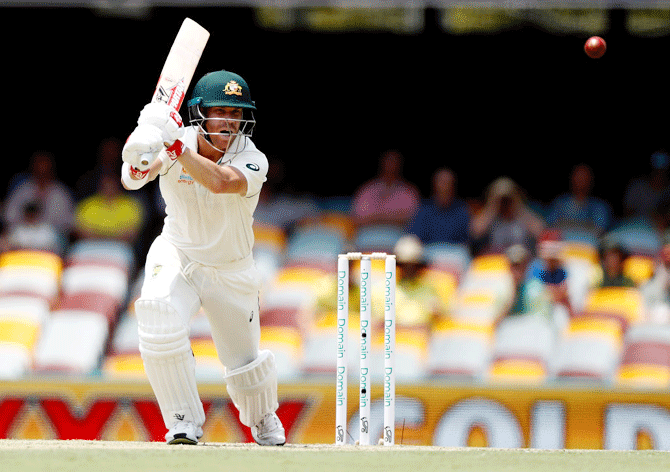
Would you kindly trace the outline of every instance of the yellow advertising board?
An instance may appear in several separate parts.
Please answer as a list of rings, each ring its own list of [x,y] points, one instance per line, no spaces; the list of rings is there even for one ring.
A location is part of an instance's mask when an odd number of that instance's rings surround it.
[[[459,385],[422,383],[415,385],[398,385],[396,404],[396,444],[456,446],[527,447],[546,449],[655,449],[670,450],[670,392],[603,389],[590,386],[535,387]],[[76,382],[51,380],[44,381],[0,382],[0,438],[33,439],[81,439],[162,441],[166,430],[150,387],[146,382]],[[287,430],[288,441],[294,443],[335,443],[335,383],[305,383],[279,385],[279,415]],[[223,384],[201,384],[199,388],[207,416],[203,438],[205,442],[252,442],[249,429],[240,424]],[[358,409],[357,386],[350,383],[348,391],[348,436],[351,443],[357,441]],[[373,437],[381,436],[383,418],[380,385],[373,387],[370,427]]]

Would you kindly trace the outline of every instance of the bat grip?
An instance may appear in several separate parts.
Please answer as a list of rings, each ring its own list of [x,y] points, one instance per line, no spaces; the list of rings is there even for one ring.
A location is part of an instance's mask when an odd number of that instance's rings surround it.
[[[155,157],[153,153],[145,153],[141,155],[140,160],[140,164],[143,166],[148,166],[154,161]]]

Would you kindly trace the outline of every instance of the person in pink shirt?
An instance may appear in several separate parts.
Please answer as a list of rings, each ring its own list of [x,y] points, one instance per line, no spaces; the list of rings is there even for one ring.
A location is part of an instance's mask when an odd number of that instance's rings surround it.
[[[361,185],[355,194],[352,203],[352,213],[358,226],[378,224],[390,225],[404,228],[418,210],[420,202],[420,194],[416,186],[403,177],[403,156],[399,151],[389,150],[381,155],[379,171],[377,176]]]

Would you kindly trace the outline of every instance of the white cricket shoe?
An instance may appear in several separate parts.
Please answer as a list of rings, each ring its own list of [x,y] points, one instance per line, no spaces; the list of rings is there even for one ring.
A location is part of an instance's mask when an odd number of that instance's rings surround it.
[[[203,434],[202,428],[189,421],[182,421],[175,424],[165,435],[165,439],[168,444],[181,444],[196,445]]]
[[[251,427],[252,436],[256,443],[262,446],[280,446],[285,444],[286,440],[284,427],[275,412],[267,414],[257,425]]]

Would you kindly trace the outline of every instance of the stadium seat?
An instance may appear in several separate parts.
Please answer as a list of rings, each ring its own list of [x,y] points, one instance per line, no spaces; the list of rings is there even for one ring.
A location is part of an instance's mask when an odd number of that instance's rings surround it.
[[[253,229],[255,239],[253,251],[255,261],[263,280],[263,284],[270,283],[284,262],[284,254],[286,243],[286,236],[284,230],[279,227],[258,223],[254,223]]]
[[[471,273],[482,275],[495,275],[508,273],[510,269],[508,260],[504,254],[494,253],[486,254],[475,256],[471,261],[469,269]]]
[[[609,233],[610,237],[614,238],[622,244],[630,253],[651,256],[658,254],[662,244],[659,232],[653,227],[651,223],[642,219],[630,219],[620,223],[614,230]]]
[[[395,356],[394,360],[396,377],[396,382],[411,384],[425,380],[428,376],[427,361],[429,337],[427,331],[422,329],[403,328],[396,326],[396,343],[394,351]],[[380,383],[383,381],[385,360],[384,354],[385,350],[384,337],[381,332],[373,337],[373,353],[371,365],[372,373],[371,378]]]
[[[434,267],[429,266],[422,274],[422,279],[433,288],[439,297],[445,309],[449,309],[455,301],[457,291],[459,284],[458,278],[454,273]]]
[[[583,312],[592,317],[596,316],[615,319],[620,322],[624,331],[629,327],[643,321],[644,315],[644,304],[643,299],[639,291],[635,288],[619,287],[605,287],[591,290],[587,296]]]
[[[80,239],[72,244],[66,256],[68,266],[83,265],[114,266],[122,270],[128,275],[132,270],[135,262],[135,257],[132,246],[127,242],[116,240],[94,239]]]
[[[35,365],[34,370],[39,373],[48,373],[52,372],[79,375],[93,375],[100,366],[109,334],[109,327],[107,319],[98,313],[74,310],[55,310],[45,325],[35,351]]]
[[[489,362],[494,329],[492,325],[445,319],[436,324],[432,331],[428,344],[427,363],[426,369],[429,376],[470,380],[482,380]]]
[[[139,339],[137,319],[132,311],[124,311],[115,325],[110,344],[109,352],[105,357],[102,367],[102,374],[106,377],[117,379],[146,379],[141,357],[139,351]]]
[[[221,382],[225,373],[225,368],[219,359],[213,340],[209,337],[199,337],[191,340],[191,347],[196,361],[195,366],[196,379],[205,382]]]
[[[325,210],[321,212],[318,220],[318,224],[323,227],[333,231],[337,231],[345,241],[351,241],[356,232],[356,226],[352,217],[344,211],[338,211],[334,209],[330,210]]]
[[[326,313],[318,319],[314,321],[311,327],[303,337],[303,354],[300,360],[300,364],[299,369],[302,375],[315,376],[326,376],[335,375],[336,367],[336,353],[337,313]],[[359,332],[357,328],[355,330],[349,329],[349,337],[357,336]],[[349,356],[356,356],[351,353],[356,351],[349,351]],[[354,319],[350,318],[350,328]]]
[[[623,342],[623,330],[621,325],[616,319],[586,316],[579,316],[571,320],[567,329],[560,341],[555,361],[552,368],[552,376],[555,380],[564,381],[587,381],[612,385]]]
[[[63,262],[60,256],[51,252],[22,250],[6,252],[0,256],[0,296],[24,295],[40,297],[49,303],[53,303],[59,295],[60,280]]]
[[[124,302],[128,294],[129,282],[127,272],[114,266],[88,265],[70,265],[63,270],[61,287],[63,293],[69,294],[80,293],[99,293],[107,295],[118,301],[118,303]]]
[[[277,377],[280,382],[289,382],[294,381],[301,375],[302,351],[302,339],[300,331],[296,328],[292,326],[265,326],[261,325],[261,338],[260,343],[261,349],[268,349],[272,351],[275,356],[275,361],[277,369]],[[335,362],[333,358],[330,362]]]
[[[99,313],[107,319],[111,329],[117,319],[118,314],[126,300],[128,293],[128,275],[124,270],[114,265],[107,266],[82,264],[82,265],[67,266],[63,271],[61,287],[61,296],[57,308],[63,310],[81,310]]]
[[[18,379],[30,372],[34,350],[42,325],[49,315],[49,306],[43,299],[32,297],[20,297],[0,297],[0,360],[0,379]]]
[[[323,226],[310,225],[297,227],[288,240],[286,251],[286,264],[291,265],[300,265],[317,267],[326,270],[332,270],[336,267],[337,255],[343,252],[346,246],[344,237],[339,230],[333,230]]]
[[[460,281],[452,305],[452,316],[460,320],[467,320],[487,324],[494,324],[498,322],[513,294],[513,284],[507,260],[504,255],[496,254],[477,256],[472,260],[468,269]]]
[[[576,244],[584,248],[588,247],[597,248],[599,243],[599,235],[592,229],[572,226],[570,227],[560,227],[563,240],[567,245]]]
[[[119,318],[119,319],[115,326],[112,336],[110,347],[110,353],[135,353],[139,352],[139,344],[138,323],[134,314],[126,310]]]
[[[358,228],[354,237],[354,246],[358,252],[384,252],[392,254],[395,246],[397,242],[403,234],[403,230],[397,226],[379,224],[363,225]]]
[[[257,247],[267,247],[278,253],[282,253],[285,249],[286,245],[286,235],[284,231],[281,227],[265,224],[255,222],[253,226],[254,238],[255,239],[254,246]]]
[[[470,264],[471,258],[469,247],[463,244],[439,243],[429,243],[424,248],[427,265],[434,269],[448,272],[453,274],[459,279],[468,269]]]
[[[583,311],[589,293],[593,287],[598,268],[595,264],[586,259],[575,258],[567,260],[564,265],[567,275],[566,281],[568,296],[573,311],[578,313]]]
[[[537,359],[528,358],[506,357],[501,357],[492,361],[489,369],[487,378],[490,383],[499,383],[523,385],[527,385],[531,384],[536,385],[541,384],[547,379],[547,367],[545,363]]]
[[[561,256],[564,263],[569,264],[573,261],[578,261],[593,265],[599,263],[598,247],[596,243],[592,243],[586,242],[565,240],[562,247]]]
[[[119,353],[111,354],[105,357],[102,368],[102,372],[103,376],[109,379],[122,380],[147,380],[146,374],[144,370],[143,362],[139,352],[134,353]]]
[[[656,260],[654,257],[640,254],[634,254],[625,259],[623,270],[624,274],[633,280],[637,286],[641,285],[652,277],[655,270]]]
[[[497,327],[492,351],[492,361],[489,371],[489,380],[495,382],[540,383],[546,379],[550,365],[555,356],[556,351],[557,337],[554,326],[544,317],[536,315],[518,315],[504,318]]]
[[[649,389],[650,388],[667,390],[670,386],[670,326],[665,325],[648,324],[644,323],[633,327],[626,333],[624,350],[617,374],[617,385],[624,387]]]

